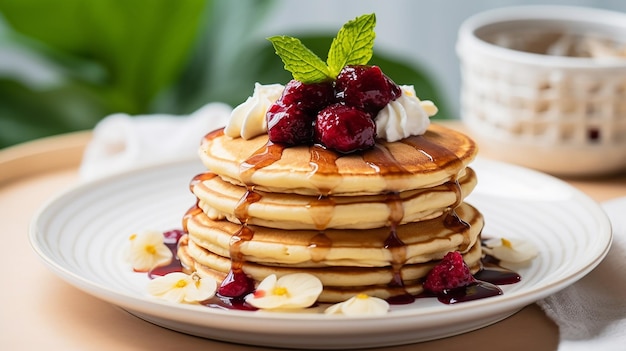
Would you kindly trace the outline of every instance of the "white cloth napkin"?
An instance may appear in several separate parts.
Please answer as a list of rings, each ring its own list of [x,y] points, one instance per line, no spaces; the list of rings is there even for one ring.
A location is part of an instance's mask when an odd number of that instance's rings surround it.
[[[218,103],[209,103],[188,116],[160,115],[152,115],[130,116],[126,114],[115,114],[107,116],[96,125],[93,132],[93,138],[86,148],[79,171],[81,180],[91,180],[135,168],[183,158],[190,158],[195,156],[202,137],[207,133],[219,127],[225,126],[232,110],[229,105]]]
[[[619,351],[626,350],[626,198],[619,198],[601,204],[611,221],[614,237],[611,248],[604,261],[589,274],[576,283],[553,295],[538,302],[548,316],[554,320],[559,327],[560,333],[559,351],[596,350],[606,351],[611,350]]]
[[[591,273],[571,286],[545,299],[538,302],[548,316],[556,322],[560,330],[560,351],[591,350],[626,350],[626,216],[626,197],[602,204],[612,221],[614,232],[614,241],[612,247],[605,260]],[[80,169],[80,176],[84,181],[142,166],[185,157],[196,157],[199,142],[206,133],[226,124],[232,108],[218,103],[211,103],[188,116],[151,115],[131,117],[127,115],[117,114],[106,117],[95,127],[93,139],[88,146]]]

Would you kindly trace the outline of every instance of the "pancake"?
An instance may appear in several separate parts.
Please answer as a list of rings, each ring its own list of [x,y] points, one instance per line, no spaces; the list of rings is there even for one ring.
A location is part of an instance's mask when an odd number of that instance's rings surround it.
[[[403,281],[402,289],[392,286],[395,275],[392,266],[382,267],[348,267],[302,268],[283,266],[265,266],[260,264],[247,262],[243,267],[244,273],[258,282],[268,275],[273,274],[280,276],[288,274],[305,272],[317,276],[325,288],[319,299],[320,302],[337,302],[344,301],[359,293],[365,293],[371,296],[386,298],[407,293],[414,295],[423,293],[422,283],[425,277],[438,261],[431,261],[426,263],[402,265],[400,271]],[[205,251],[204,261],[212,262],[208,266],[193,259],[189,252],[189,248],[185,244],[179,251],[179,256],[184,264],[192,270],[197,272],[202,276],[208,276],[218,281],[222,281],[226,276],[230,267],[230,260],[226,258]],[[475,273],[482,268],[480,244],[476,244],[467,252],[463,256],[471,272]]]
[[[422,230],[415,231],[416,225],[405,225],[397,227],[397,236],[405,245],[401,247],[386,248],[391,228],[381,228],[377,230],[351,232],[346,230],[328,231],[324,234],[332,244],[322,249],[323,255],[316,251],[315,245],[310,245],[319,234],[313,231],[286,231],[279,233],[263,230],[263,227],[253,227],[254,236],[238,245],[235,255],[240,256],[242,271],[257,283],[270,274],[283,275],[293,273],[304,272],[316,275],[324,285],[324,291],[320,297],[319,302],[335,302],[342,301],[358,293],[384,298],[407,293],[415,295],[422,292],[421,283],[433,266],[449,251],[460,251],[473,274],[481,268],[481,252],[479,236],[483,226],[483,219],[479,212],[466,203],[458,208],[458,216],[470,224],[462,234],[455,229],[447,228],[443,218],[438,218],[421,223]],[[212,233],[221,227],[200,213],[189,219],[190,234],[179,245],[178,255],[184,265],[204,276],[210,276],[219,282],[225,278],[232,266],[231,254],[232,244],[228,239],[225,244],[214,243],[201,232],[203,228]],[[392,285],[399,275],[402,281],[401,287]],[[238,234],[224,233],[222,241]],[[307,256],[300,251],[312,251]],[[404,253],[405,257],[399,258],[399,252]],[[235,226],[230,230],[236,230],[242,226]],[[468,236],[460,240],[460,235]],[[249,255],[252,250],[257,253]]]
[[[199,207],[213,220],[226,219],[234,223],[242,222],[236,217],[244,217],[248,224],[284,229],[314,229],[321,230],[329,228],[362,229],[378,228],[390,225],[389,220],[392,214],[392,206],[397,202],[402,209],[398,224],[403,224],[427,219],[439,216],[448,208],[460,203],[466,195],[471,193],[477,182],[475,172],[467,167],[457,183],[447,183],[431,188],[406,191],[396,194],[389,194],[358,196],[335,196],[323,197],[256,191],[252,194],[244,187],[235,185],[224,181],[214,173],[201,174],[192,181],[192,190],[199,200]],[[242,215],[241,207],[245,205],[245,215]]]
[[[463,200],[476,188],[477,176],[469,166],[477,154],[475,143],[463,134],[432,123],[425,134],[390,142],[378,139],[374,148],[348,155],[339,154],[316,145],[285,147],[269,142],[266,134],[248,140],[225,136],[222,129],[210,133],[202,139],[199,154],[208,171],[192,178],[190,187],[198,202],[184,216],[183,226],[187,234],[179,244],[178,255],[186,269],[221,281],[232,274],[242,274],[256,285],[270,274],[282,275],[305,272],[317,276],[324,286],[319,302],[340,302],[360,293],[382,298],[421,294],[425,277],[448,252],[459,251],[473,273],[481,268],[480,236],[484,223],[481,213]]]
[[[241,234],[242,225],[236,224],[226,221],[213,221],[200,212],[188,218],[186,224],[189,235],[189,241],[222,257],[242,259],[248,262],[256,262],[274,266],[286,265],[297,267],[349,266],[362,267],[383,267],[394,263],[403,264],[422,263],[441,258],[449,251],[459,251],[463,253],[476,243],[483,226],[483,216],[473,207],[464,203],[457,208],[454,215],[449,213],[430,220],[399,225],[394,228],[386,227],[362,230],[332,229],[321,232],[314,230],[282,230],[258,226],[248,225],[246,234]],[[396,245],[389,244],[392,236]],[[196,260],[200,257],[192,255]]]
[[[435,186],[457,179],[465,168],[475,157],[478,151],[474,142],[465,135],[439,125],[432,124],[425,134],[406,138],[396,142],[389,142],[379,139],[374,147],[364,152],[346,155],[341,155],[319,146],[302,146],[286,147],[268,142],[268,135],[264,134],[248,140],[241,138],[232,138],[224,135],[223,129],[216,130],[203,138],[199,151],[200,158],[207,168],[229,182],[267,192],[336,195],[375,194],[406,191]]]

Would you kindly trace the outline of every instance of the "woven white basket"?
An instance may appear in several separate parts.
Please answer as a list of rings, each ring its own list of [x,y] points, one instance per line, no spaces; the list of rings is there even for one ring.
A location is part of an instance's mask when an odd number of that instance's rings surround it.
[[[528,52],[549,44],[550,50],[561,49],[550,39],[565,33],[557,43],[564,43],[570,38],[598,36],[621,42],[626,50],[626,14],[589,8],[556,6],[525,6],[498,9],[476,15],[466,20],[460,28],[457,50],[460,59],[463,84],[461,92],[461,116],[486,151],[491,156],[558,175],[598,175],[626,170],[626,58],[571,57]]]

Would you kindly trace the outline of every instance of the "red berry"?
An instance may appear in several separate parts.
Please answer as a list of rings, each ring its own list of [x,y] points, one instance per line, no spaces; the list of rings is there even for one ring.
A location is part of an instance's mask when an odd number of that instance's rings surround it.
[[[332,82],[324,82],[320,83],[306,84],[294,79],[287,83],[280,99],[285,106],[292,105],[296,105],[304,111],[316,113],[333,102],[334,96],[334,91]]]
[[[333,104],[321,110],[316,117],[314,136],[315,141],[330,149],[343,153],[349,153],[370,148],[375,144],[376,127],[371,115],[354,107],[341,104]]]
[[[313,127],[314,115],[307,112],[301,109],[295,104],[285,105],[279,100],[270,107],[266,114],[266,118],[268,129],[269,140],[275,143],[279,143],[289,145],[293,145],[306,144],[311,142],[313,133]]]
[[[231,270],[221,284],[217,291],[218,294],[225,297],[240,297],[246,295],[254,290],[254,285],[253,281],[249,278],[242,272],[235,272]]]
[[[342,101],[349,105],[357,107],[370,113],[374,116],[391,101],[397,99],[402,93],[400,87],[384,74],[378,66],[365,66],[367,65],[354,66],[350,65],[343,68],[336,79],[335,86],[336,97],[338,101]]]
[[[187,233],[182,230],[178,229],[173,229],[163,233],[164,239],[164,243],[167,244],[177,244],[181,237]]]
[[[443,259],[430,271],[423,285],[424,289],[436,293],[442,293],[446,290],[448,290],[467,286],[475,282],[475,278],[472,275],[468,267],[463,260],[461,253],[456,251],[447,253]]]

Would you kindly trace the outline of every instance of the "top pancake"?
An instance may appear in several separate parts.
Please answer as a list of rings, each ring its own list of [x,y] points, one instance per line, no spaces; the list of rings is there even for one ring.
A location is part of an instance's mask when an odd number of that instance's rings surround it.
[[[414,136],[395,142],[389,142],[379,139],[374,147],[366,151],[347,155],[343,155],[317,146],[305,146],[285,147],[269,142],[268,136],[264,134],[249,140],[225,136],[222,129],[216,130],[203,138],[199,152],[200,158],[206,167],[227,181],[268,192],[297,193],[309,195],[344,195],[377,194],[388,192],[398,192],[435,186],[454,179],[475,157],[478,151],[475,143],[465,135],[439,125],[432,124],[424,135]]]

